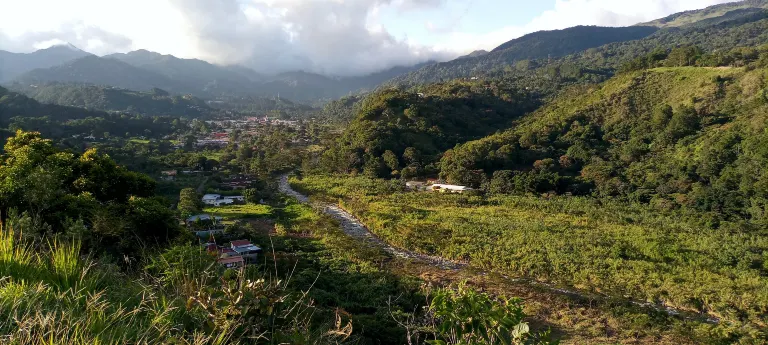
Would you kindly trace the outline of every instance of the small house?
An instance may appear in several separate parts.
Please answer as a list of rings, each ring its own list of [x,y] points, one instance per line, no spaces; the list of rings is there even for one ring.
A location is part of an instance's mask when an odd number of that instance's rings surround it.
[[[215,200],[212,205],[218,207],[221,206],[234,204],[235,201],[232,199],[223,198],[221,199]]]
[[[215,243],[205,243],[204,246],[206,250],[209,254],[217,254],[217,256],[219,252],[219,248],[217,244]]]
[[[170,170],[166,171],[161,171],[161,179],[163,180],[170,181],[175,180],[175,179],[177,175],[177,171],[175,170]]]
[[[228,200],[232,200],[234,202],[245,202],[245,197],[243,196],[227,196],[222,199]]]
[[[231,257],[221,258],[216,261],[225,268],[230,269],[240,268],[244,266],[245,265],[245,261],[243,257],[237,256],[233,256]]]
[[[240,256],[238,253],[231,248],[227,247],[221,247],[223,248],[219,248],[219,257],[223,258],[236,256]]]
[[[215,204],[217,200],[221,199],[221,195],[217,194],[207,194],[202,197],[202,202],[205,204],[209,205],[213,205]]]
[[[248,262],[254,262],[258,256],[262,252],[261,248],[250,243],[250,241],[244,240],[236,240],[231,242],[231,248]]]
[[[464,192],[473,190],[473,189],[469,187],[456,185],[440,184],[434,184],[430,186],[431,191],[436,191],[452,193],[462,193]]]

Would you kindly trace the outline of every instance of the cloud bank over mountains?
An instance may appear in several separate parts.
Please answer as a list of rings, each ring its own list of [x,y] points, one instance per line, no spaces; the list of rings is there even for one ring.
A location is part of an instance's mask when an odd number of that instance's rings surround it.
[[[0,14],[0,49],[18,52],[27,52],[59,43],[69,42],[82,49],[98,55],[144,49],[186,58],[197,58],[220,64],[241,64],[263,73],[276,73],[293,70],[302,70],[329,75],[347,76],[367,74],[400,65],[411,65],[429,60],[446,60],[477,49],[489,50],[504,42],[534,31],[582,25],[624,26],[650,20],[684,10],[697,9],[728,0],[556,0],[553,7],[524,24],[501,27],[495,31],[479,34],[466,34],[458,30],[441,30],[427,42],[415,42],[392,35],[381,19],[382,11],[436,13],[450,1],[471,4],[472,0],[149,0],[4,0]],[[524,6],[525,0],[505,0]]]

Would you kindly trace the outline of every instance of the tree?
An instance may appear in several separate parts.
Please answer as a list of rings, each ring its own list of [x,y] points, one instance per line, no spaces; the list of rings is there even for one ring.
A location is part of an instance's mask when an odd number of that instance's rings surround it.
[[[669,67],[676,67],[693,66],[703,53],[699,47],[693,46],[686,46],[673,49],[668,56],[665,64]]]
[[[8,139],[0,168],[0,210],[4,214],[13,209],[29,218],[33,229],[26,234],[45,235],[50,231],[76,234],[88,249],[94,249],[121,257],[127,255],[133,257],[140,255],[141,249],[167,244],[170,240],[180,234],[175,216],[165,201],[154,197],[156,182],[147,176],[130,171],[118,165],[109,157],[91,149],[80,155],[63,151],[53,146],[50,140],[43,139],[39,133],[18,131],[14,137]],[[88,227],[76,226],[79,230],[73,231],[73,221],[81,221]]]
[[[653,113],[652,118],[652,123],[656,129],[663,129],[669,122],[673,115],[673,111],[672,107],[667,104],[663,104],[656,108]]]
[[[363,168],[363,172],[366,176],[374,178],[381,177],[386,173],[386,166],[385,166],[382,158],[380,157],[370,155],[366,155],[364,164]]]
[[[391,171],[393,175],[394,174],[400,170],[400,163],[396,155],[390,150],[386,150],[382,157],[386,165],[390,170]]]
[[[412,147],[409,147],[405,149],[403,156],[404,162],[405,160],[406,165],[411,166],[411,165],[420,164],[422,159],[421,154],[416,148]]]
[[[489,189],[488,191],[493,194],[506,194],[515,192],[515,172],[508,170],[495,171],[490,182]]]
[[[248,188],[250,189],[246,189],[243,191],[243,195],[248,203],[257,203],[260,196],[260,194],[258,190],[253,188]]]
[[[197,192],[192,188],[186,188],[181,190],[179,200],[178,209],[184,218],[188,217],[192,215],[200,212],[202,208],[202,203],[200,198]]]

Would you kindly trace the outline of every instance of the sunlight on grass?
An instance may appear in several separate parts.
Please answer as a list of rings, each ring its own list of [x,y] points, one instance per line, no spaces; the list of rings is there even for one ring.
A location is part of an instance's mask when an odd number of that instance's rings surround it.
[[[719,230],[701,229],[680,214],[665,215],[641,205],[597,201],[587,197],[558,197],[547,199],[534,196],[510,196],[486,197],[425,193],[381,192],[388,181],[334,176],[311,176],[290,181],[296,188],[312,195],[341,201],[342,206],[362,220],[373,232],[393,245],[418,252],[467,261],[481,269],[545,281],[672,306],[677,309],[708,313],[733,320],[732,310],[739,310],[752,320],[760,319],[758,309],[768,307],[768,296],[765,291],[768,281],[761,271],[762,253],[768,250],[768,238],[742,233],[726,226]]]
[[[230,205],[219,207],[206,207],[203,211],[204,213],[222,217],[229,219],[263,218],[269,217],[272,215],[273,211],[272,207],[268,205],[247,204],[245,205]]]

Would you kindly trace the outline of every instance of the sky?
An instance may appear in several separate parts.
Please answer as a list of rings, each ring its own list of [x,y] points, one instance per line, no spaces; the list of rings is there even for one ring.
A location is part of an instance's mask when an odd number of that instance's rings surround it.
[[[698,9],[731,0],[358,0],[0,0],[0,50],[28,52],[67,42],[83,50],[99,55],[143,49],[184,58],[196,58],[219,64],[240,64],[268,74],[299,70],[337,76],[363,75],[396,66],[406,66],[430,60],[444,61],[481,49],[490,50],[507,41],[535,31],[558,29],[579,25],[626,26],[659,18],[680,11]]]

